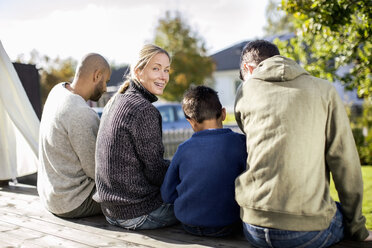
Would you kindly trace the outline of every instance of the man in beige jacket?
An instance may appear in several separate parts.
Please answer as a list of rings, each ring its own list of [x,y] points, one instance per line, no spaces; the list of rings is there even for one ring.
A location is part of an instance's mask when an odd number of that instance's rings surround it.
[[[241,75],[243,82],[237,93],[235,105],[235,114],[238,125],[246,135],[248,156],[247,169],[236,181],[236,199],[241,208],[241,217],[244,223],[244,231],[248,241],[259,247],[292,247],[327,247],[341,240],[345,234],[355,240],[371,240],[372,234],[366,228],[362,208],[363,186],[359,158],[344,106],[334,87],[327,81],[312,76],[292,60],[279,55],[278,48],[272,43],[258,39],[247,44],[243,50],[241,57]],[[329,189],[330,173],[334,179],[341,203],[335,203],[330,194]]]

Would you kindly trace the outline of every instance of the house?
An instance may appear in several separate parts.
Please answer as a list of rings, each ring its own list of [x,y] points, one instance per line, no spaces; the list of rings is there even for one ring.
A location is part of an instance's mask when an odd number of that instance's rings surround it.
[[[216,70],[213,74],[213,85],[214,89],[218,92],[222,105],[227,109],[227,112],[232,113],[234,110],[234,105],[235,97],[237,89],[241,82],[239,78],[239,73],[240,55],[245,45],[249,41],[244,41],[222,50],[212,55],[211,56],[216,64]],[[356,106],[361,106],[363,99],[358,98],[356,90],[351,91],[345,90],[345,87],[339,82],[334,82],[334,85],[344,103]],[[264,39],[272,42],[275,38],[279,38],[281,40],[287,40],[294,36],[292,34],[286,34],[284,35],[268,37]],[[340,70],[336,72],[341,74],[348,70],[348,67],[338,69]]]

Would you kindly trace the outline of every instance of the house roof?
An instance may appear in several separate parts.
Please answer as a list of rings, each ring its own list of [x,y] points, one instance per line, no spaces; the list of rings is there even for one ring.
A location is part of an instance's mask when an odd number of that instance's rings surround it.
[[[215,61],[216,65],[216,71],[230,70],[234,70],[239,68],[240,60],[240,56],[241,52],[245,45],[248,41],[244,41],[237,44],[223,50],[216,53],[211,56],[214,61]]]
[[[125,75],[127,75],[129,73],[130,69],[129,65],[118,68],[113,68],[112,71],[110,80],[107,85],[108,87],[113,86],[120,86],[124,81]]]
[[[239,69],[240,61],[240,56],[243,49],[249,40],[248,40],[241,42],[232,46],[222,50],[212,55],[211,56],[214,61],[215,61],[216,65],[216,71],[234,70],[238,70]],[[295,36],[294,35],[293,33],[289,33],[291,34],[277,35],[271,36],[264,38],[266,40],[272,42],[275,38],[279,38],[281,40],[287,40]]]

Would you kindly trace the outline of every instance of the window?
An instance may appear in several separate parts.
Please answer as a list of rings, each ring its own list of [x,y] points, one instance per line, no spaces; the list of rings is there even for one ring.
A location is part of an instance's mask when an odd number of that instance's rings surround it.
[[[184,120],[186,119],[181,105],[178,105],[175,107],[176,109],[177,120]]]
[[[158,109],[162,117],[162,121],[166,123],[169,122],[173,122],[175,121],[175,117],[174,112],[172,108],[172,106],[160,106],[162,107],[158,107]]]

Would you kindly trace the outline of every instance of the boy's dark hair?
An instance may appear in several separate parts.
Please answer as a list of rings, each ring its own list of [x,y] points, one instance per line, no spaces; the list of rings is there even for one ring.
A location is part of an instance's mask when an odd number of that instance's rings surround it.
[[[210,88],[206,86],[194,86],[189,89],[184,95],[182,103],[182,107],[186,118],[191,120],[191,118],[195,120],[199,123],[201,123],[205,120],[213,119],[217,119],[221,116],[222,112],[222,106],[219,100],[217,92]]]
[[[274,44],[268,41],[264,40],[253,40],[255,41],[248,42],[243,49],[241,54],[240,61],[240,79],[244,81],[243,73],[244,69],[243,67],[245,63],[250,64],[256,66],[264,60],[271,57],[276,55],[280,55],[280,53],[277,46]]]

